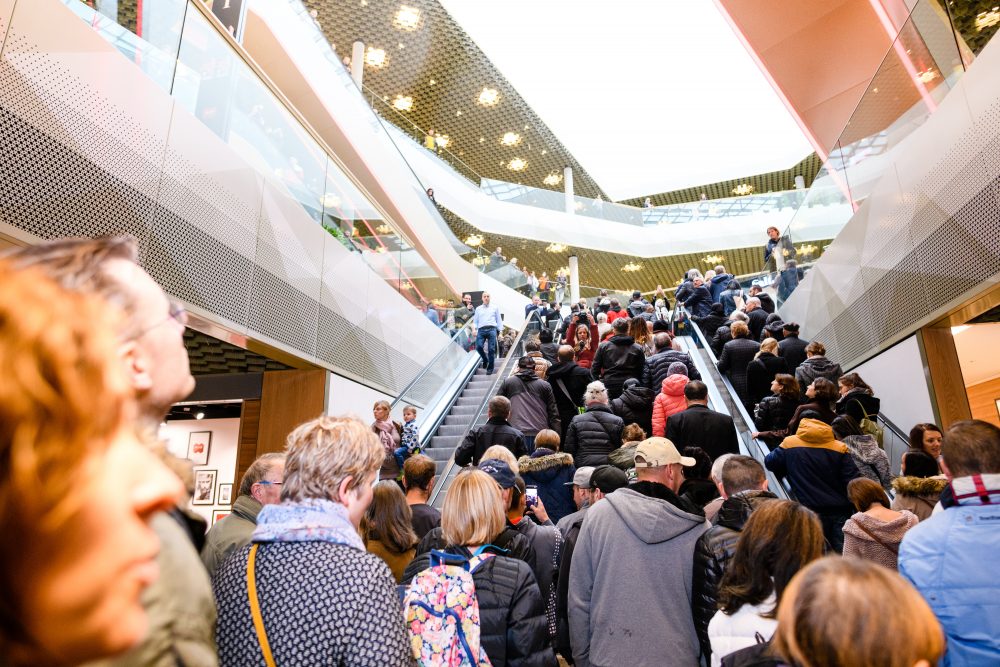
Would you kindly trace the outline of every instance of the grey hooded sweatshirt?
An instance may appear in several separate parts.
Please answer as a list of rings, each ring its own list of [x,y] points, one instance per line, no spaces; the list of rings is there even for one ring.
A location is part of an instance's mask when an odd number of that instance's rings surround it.
[[[641,482],[636,485],[619,489],[591,507],[585,519],[573,554],[568,601],[569,622],[574,661],[578,667],[608,667],[626,665],[637,667],[666,665],[685,667],[698,665],[700,651],[691,611],[693,561],[696,541],[710,527],[704,517],[681,509],[683,502],[667,487],[649,482]]]

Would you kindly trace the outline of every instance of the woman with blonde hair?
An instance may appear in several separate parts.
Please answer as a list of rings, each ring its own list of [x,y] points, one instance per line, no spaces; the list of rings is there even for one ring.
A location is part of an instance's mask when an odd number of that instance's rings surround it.
[[[645,356],[648,357],[656,352],[651,331],[645,319],[641,317],[633,317],[629,322],[628,335],[632,337],[635,343],[642,347]]]
[[[789,664],[798,667],[844,667],[858,665],[870,667],[931,667],[938,664],[945,650],[945,639],[940,625],[924,598],[896,572],[865,561],[829,556],[810,564],[793,578],[778,608],[778,628],[774,636],[772,650]]]
[[[534,665],[555,667],[556,660],[549,643],[544,602],[531,569],[525,562],[506,556],[490,543],[504,530],[507,515],[497,481],[478,469],[467,469],[457,475],[448,490],[442,511],[442,535],[447,546],[444,551],[462,559],[470,559],[475,555],[485,554],[486,558],[472,572],[480,616],[480,640],[492,666],[497,667],[507,665]],[[432,554],[419,555],[406,569],[402,582],[407,585],[421,572],[431,567]]]
[[[249,545],[234,553],[218,570],[213,581],[218,607],[217,637],[221,667],[260,664],[262,651],[273,653],[273,662],[280,665],[296,664],[381,665],[394,666],[410,665],[412,660],[393,578],[382,559],[367,552],[357,529],[373,497],[373,486],[385,459],[384,446],[365,424],[353,418],[323,416],[298,426],[287,438],[287,457],[280,504],[263,507]]]
[[[771,385],[778,374],[789,374],[789,369],[787,361],[778,355],[778,341],[774,338],[767,338],[760,345],[759,350],[752,361],[747,366],[747,384],[749,400],[754,407],[763,399],[771,393]]]
[[[77,664],[122,653],[141,642],[151,624],[139,596],[157,577],[156,556],[161,544],[148,523],[155,513],[171,509],[183,493],[181,483],[135,435],[136,404],[119,355],[120,313],[97,297],[64,291],[39,270],[16,270],[0,259],[0,436],[0,552],[0,661],[7,666]]]
[[[745,406],[751,411],[753,407],[750,403],[750,397],[747,376],[748,366],[755,359],[761,345],[750,338],[750,331],[748,325],[741,321],[735,321],[730,326],[732,339],[724,344],[717,366],[719,371],[727,375],[734,389]]]
[[[375,484],[372,501],[361,521],[360,529],[367,551],[381,558],[389,567],[397,583],[401,581],[404,569],[415,555],[415,547],[418,541],[412,526],[412,513],[404,495],[398,484],[388,481],[383,481]]]
[[[385,459],[380,467],[379,480],[396,480],[401,472],[399,465],[394,454],[401,444],[403,427],[399,422],[391,420],[390,414],[391,406],[387,400],[377,400],[373,406],[374,419],[371,429],[377,436],[385,451]]]
[[[579,323],[568,328],[566,338],[563,342],[573,347],[576,363],[583,368],[591,368],[599,342],[598,326],[594,321],[593,315],[586,313],[588,323]],[[578,322],[583,316],[579,316],[574,321]]]
[[[508,447],[501,445],[492,445],[485,450],[480,460],[496,459],[503,461],[508,464],[515,475],[519,474],[519,467],[518,460]]]

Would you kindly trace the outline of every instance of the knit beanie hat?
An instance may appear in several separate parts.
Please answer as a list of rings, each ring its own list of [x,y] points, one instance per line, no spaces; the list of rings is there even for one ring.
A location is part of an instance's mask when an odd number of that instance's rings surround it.
[[[675,375],[681,375],[688,376],[688,372],[687,368],[685,364],[681,362],[672,362],[668,367],[668,376]]]
[[[662,320],[656,320],[653,324],[653,333],[664,332],[669,332],[670,328],[670,323],[666,321]]]

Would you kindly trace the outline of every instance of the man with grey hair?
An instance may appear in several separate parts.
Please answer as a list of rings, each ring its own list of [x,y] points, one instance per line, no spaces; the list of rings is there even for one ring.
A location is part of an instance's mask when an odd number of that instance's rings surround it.
[[[673,349],[670,335],[662,331],[654,335],[653,340],[656,352],[645,360],[641,380],[642,385],[659,393],[663,381],[668,375],[669,366],[673,363],[679,362],[684,364],[687,369],[689,380],[700,380],[701,376],[689,354]]]
[[[488,405],[488,419],[486,424],[471,430],[455,451],[455,461],[458,466],[474,465],[478,466],[484,452],[493,445],[501,445],[509,449],[517,459],[528,454],[523,434],[508,422],[511,411],[511,402],[506,396],[493,396]]]
[[[608,393],[603,383],[595,381],[588,385],[584,394],[585,412],[574,417],[567,431],[562,449],[573,456],[576,467],[605,465],[609,463],[608,455],[621,446],[624,423],[621,417],[614,414],[609,405]]]
[[[727,289],[730,282],[734,280],[734,276],[726,271],[726,268],[722,265],[718,265],[714,267],[715,275],[712,279],[709,287],[712,297],[713,303],[720,303],[722,292]]]
[[[751,338],[755,341],[760,340],[761,333],[766,323],[768,314],[762,309],[760,299],[756,297],[750,297],[746,303],[746,312],[748,319],[747,323],[751,333]]]
[[[206,535],[205,544],[201,551],[201,559],[211,576],[232,553],[248,543],[257,524],[257,516],[264,505],[280,503],[280,495],[284,474],[285,454],[278,452],[264,454],[253,462],[243,475],[239,489],[239,494],[233,504],[231,513],[213,525]]]
[[[672,442],[655,436],[638,443],[634,457],[638,482],[616,490],[589,509],[575,546],[569,584],[568,608],[573,657],[576,665],[645,665],[660,664],[697,665],[700,651],[690,607],[691,581],[695,544],[709,526],[698,510],[677,495],[684,478],[682,467],[695,465],[695,459],[681,456]],[[670,577],[655,574],[670,571]]]
[[[183,338],[187,317],[184,307],[170,300],[162,288],[138,264],[137,241],[130,237],[115,237],[58,239],[16,249],[4,255],[17,267],[37,267],[67,290],[96,295],[124,312],[118,352],[136,396],[139,413],[138,426],[150,440],[155,440],[158,428],[171,405],[186,398],[195,387]],[[192,539],[201,539],[203,525],[195,525],[190,516],[178,507],[166,514],[155,515],[150,524],[162,544],[157,557],[159,576],[141,595],[150,622],[146,640],[122,656],[99,664],[107,666],[181,664],[212,666],[218,664],[214,636],[217,613],[211,584]],[[191,464],[175,459],[161,446],[157,454],[183,477],[191,477]]]
[[[721,356],[723,346],[732,339],[730,326],[733,322],[740,321],[747,323],[749,318],[744,312],[736,310],[732,312],[729,317],[729,323],[722,326],[717,329],[710,343],[714,353],[717,357]]]
[[[725,462],[737,454],[732,453],[725,453],[715,459],[712,465],[710,473],[710,478],[715,485],[719,492],[720,496],[711,501],[703,507],[706,518],[709,522],[714,523],[720,507],[725,499],[722,483],[722,472]]]
[[[767,501],[776,499],[775,495],[767,491],[767,480],[763,466],[751,457],[727,454],[716,460],[724,461],[717,484],[723,499],[716,524],[701,536],[696,544],[692,596],[692,609],[703,657],[708,664],[711,656],[708,628],[709,622],[717,610],[718,585],[735,551],[737,540],[752,512]],[[713,465],[713,479],[717,466]]]

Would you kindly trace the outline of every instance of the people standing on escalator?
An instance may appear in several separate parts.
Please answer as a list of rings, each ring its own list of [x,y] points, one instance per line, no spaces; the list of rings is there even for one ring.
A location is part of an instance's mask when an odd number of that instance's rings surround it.
[[[741,322],[734,322],[730,328],[733,339],[723,346],[722,354],[717,364],[719,372],[726,374],[739,398],[744,405],[751,409],[749,391],[747,381],[747,372],[748,366],[755,356],[760,348],[760,344],[750,338],[750,332],[748,326]]]
[[[536,486],[539,497],[543,502],[550,520],[556,525],[564,517],[576,511],[572,489],[575,470],[572,455],[561,451],[561,438],[556,432],[546,429],[536,435],[536,450],[529,456],[523,456],[517,461],[519,473],[527,486]]]
[[[732,312],[742,309],[745,304],[744,294],[738,281],[731,279],[726,286],[726,289],[720,292],[719,297],[719,302],[723,308],[723,313],[725,317],[729,317]]]
[[[518,372],[504,380],[497,395],[509,398],[511,407],[510,414],[511,425],[523,434],[525,445],[529,454],[534,450],[534,438],[538,432],[547,428],[560,433],[560,421],[551,386],[537,375],[536,363],[539,359],[529,356],[522,356],[518,361]],[[521,455],[515,451],[516,457]]]
[[[574,417],[569,427],[564,443],[564,450],[573,455],[575,464],[579,468],[585,466],[596,466],[608,464],[608,454],[621,446],[624,423],[621,418],[612,413],[606,388],[601,382],[596,381],[588,385],[584,397],[587,411]]]
[[[374,421],[371,427],[372,431],[377,435],[386,453],[386,457],[379,472],[379,480],[396,480],[400,473],[401,469],[396,460],[395,451],[400,447],[402,440],[403,427],[401,423],[394,421],[390,419],[390,404],[384,400],[375,401],[373,408]]]
[[[789,260],[786,265],[786,268],[781,271],[777,280],[777,293],[779,300],[783,302],[788,299],[804,277],[804,273],[802,269],[798,267],[795,260]]]
[[[488,403],[488,420],[484,425],[472,428],[454,453],[455,463],[460,466],[478,465],[485,451],[493,445],[502,445],[511,451],[515,458],[528,454],[523,434],[508,422],[511,411],[511,401],[503,396],[494,396]]]
[[[668,332],[661,332],[655,334],[653,340],[656,352],[645,360],[642,375],[642,384],[654,391],[660,391],[663,380],[670,374],[670,366],[678,361],[686,366],[688,378],[698,381],[701,377],[690,355],[674,348],[671,336]]]
[[[569,325],[563,344],[573,347],[577,363],[586,368],[591,368],[593,360],[600,342],[598,334],[599,329],[592,314],[578,311]]]
[[[777,356],[778,342],[772,338],[764,340],[760,345],[759,351],[747,367],[747,381],[750,404],[755,406],[771,392],[771,385],[775,377],[779,374],[788,374],[787,362],[782,358]]]
[[[619,300],[614,297],[610,299],[610,307],[607,312],[608,322],[612,324],[619,318],[628,318],[629,316],[628,311],[622,308]]]
[[[793,435],[797,430],[799,422],[805,412],[813,411],[819,416],[815,417],[828,424],[832,424],[836,416],[834,406],[838,396],[835,384],[824,378],[818,378],[806,388],[806,393],[807,402],[799,405],[789,422],[787,435]]]
[[[734,276],[726,271],[725,266],[719,265],[713,268],[715,273],[708,286],[710,290],[712,297],[714,303],[721,303],[721,295],[728,287],[730,283],[734,280]]]
[[[627,334],[630,321],[626,318],[617,318],[614,323],[614,336],[599,345],[591,368],[595,379],[602,380],[611,399],[616,398],[622,393],[625,380],[631,377],[640,379],[645,361],[645,354],[641,346],[637,345],[632,337]]]
[[[665,437],[668,417],[687,409],[687,402],[684,395],[684,389],[689,381],[686,365],[679,362],[672,362],[668,369],[668,374],[662,381],[659,392],[655,397],[652,410],[652,430],[647,432],[656,437]]]
[[[633,318],[638,317],[645,311],[647,306],[651,304],[644,298],[639,290],[632,291],[631,299],[628,305],[629,316]]]
[[[949,485],[945,475],[940,474],[937,461],[923,451],[912,450],[903,457],[901,475],[892,480],[892,484],[895,494],[891,508],[898,511],[905,509],[911,511],[922,521],[930,517],[939,501],[942,491]]]
[[[685,386],[684,393],[688,408],[667,418],[666,438],[679,447],[697,446],[706,451],[713,460],[726,453],[739,454],[739,440],[732,417],[715,411],[708,408],[708,390],[704,382],[692,380]]]
[[[718,328],[726,324],[727,320],[724,314],[724,306],[720,303],[713,303],[709,315],[702,317],[691,317],[692,321],[697,324],[702,333],[707,340],[711,340]]]
[[[772,273],[783,269],[787,261],[796,257],[796,251],[793,244],[788,236],[783,236],[778,228],[772,226],[767,229],[767,233],[769,238],[765,246],[764,253],[764,262],[767,266],[767,270]]]
[[[841,376],[838,380],[838,385],[840,397],[836,405],[836,412],[840,415],[846,415],[851,417],[859,425],[866,418],[872,421],[876,421],[880,410],[880,399],[874,396],[874,390],[854,371]]]
[[[636,344],[640,346],[643,350],[645,357],[649,357],[655,352],[655,348],[652,335],[645,319],[641,317],[634,317],[629,322],[628,335],[632,337]]]
[[[758,341],[762,342],[768,338],[772,338],[779,342],[783,339],[783,331],[784,323],[780,315],[776,313],[768,314],[764,327]]]
[[[654,399],[656,395],[653,391],[641,385],[639,380],[632,378],[625,381],[623,394],[610,402],[611,411],[623,419],[624,424],[634,423],[639,425],[647,433],[651,427],[651,423]]]
[[[919,452],[928,455],[937,465],[940,460],[943,438],[943,432],[941,428],[932,423],[918,423],[909,431],[909,448],[902,456],[901,463],[905,468],[907,459],[913,452]]]
[[[839,364],[833,362],[826,358],[826,350],[824,345],[817,341],[812,341],[805,347],[806,359],[795,370],[796,377],[801,387],[808,387],[810,383],[819,378],[825,378],[835,385],[843,373]]]
[[[683,302],[684,306],[690,313],[692,317],[705,317],[711,313],[712,299],[711,293],[705,285],[703,278],[699,275],[693,279],[689,294]]]
[[[779,343],[779,356],[786,359],[788,364],[790,373],[794,374],[799,365],[806,360],[806,348],[810,342],[799,338],[799,332],[800,328],[798,324],[793,322],[787,322],[783,324],[782,333],[782,337]]]
[[[553,332],[548,328],[544,328],[539,335],[540,350],[542,357],[550,363],[550,365],[556,363],[559,344],[553,341]]]
[[[759,297],[750,297],[746,303],[745,312],[748,317],[748,326],[750,330],[751,338],[756,341],[760,340],[761,334],[766,323],[768,315],[763,309]]]
[[[739,321],[747,324],[748,319],[747,315],[741,311],[735,311],[729,315],[729,322],[718,329],[710,341],[710,345],[716,357],[721,356],[724,345],[732,339],[731,330],[732,323]]]
[[[776,313],[776,306],[771,296],[758,284],[753,284],[749,291],[749,296],[758,298],[761,302],[761,306],[766,313],[771,314]]]
[[[556,362],[548,371],[548,380],[551,386],[559,415],[562,429],[561,437],[565,438],[565,434],[573,417],[579,414],[579,409],[585,407],[583,396],[588,384],[593,381],[593,377],[589,369],[582,366],[574,360],[574,349],[568,345],[564,345],[559,348]]]
[[[776,448],[787,434],[787,427],[799,405],[800,391],[799,385],[793,376],[789,374],[777,374],[770,385],[771,395],[763,397],[756,407],[754,415],[754,419],[757,430],[751,436],[760,439],[772,450]]]
[[[863,476],[876,482],[886,491],[890,490],[892,477],[887,453],[879,445],[874,436],[862,432],[857,422],[850,415],[839,415],[833,421],[831,425],[837,440],[844,442],[848,447],[859,471]]]
[[[475,309],[473,326],[476,332],[476,349],[481,358],[483,367],[489,375],[494,372],[494,365],[497,354],[497,337],[503,326],[502,316],[499,309],[496,305],[491,305],[491,297],[489,293],[484,291],[482,295],[482,303]]]
[[[685,274],[681,283],[676,289],[674,294],[675,302],[679,303],[684,301],[691,295],[691,291],[693,288],[693,281],[695,277],[701,277],[701,273],[697,269],[692,268]]]

